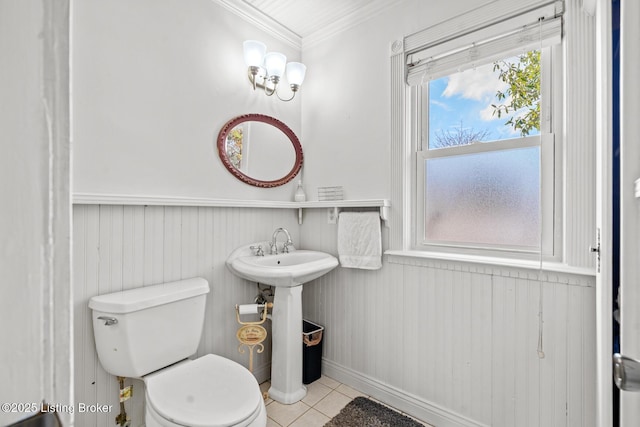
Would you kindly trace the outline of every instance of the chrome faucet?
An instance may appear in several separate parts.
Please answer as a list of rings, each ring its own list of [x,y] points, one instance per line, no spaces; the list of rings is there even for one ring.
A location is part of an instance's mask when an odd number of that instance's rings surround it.
[[[271,254],[276,254],[278,253],[276,237],[281,232],[285,233],[287,239],[283,246],[283,253],[289,253],[289,248],[293,243],[290,235],[288,231],[284,228],[280,227],[275,230],[272,236],[272,239],[270,243],[270,250]]]

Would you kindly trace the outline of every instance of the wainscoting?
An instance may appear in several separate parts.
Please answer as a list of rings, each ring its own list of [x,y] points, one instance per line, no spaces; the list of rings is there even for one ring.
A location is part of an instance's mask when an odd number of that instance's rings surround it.
[[[562,273],[538,273],[532,270],[385,256],[383,268],[377,271],[338,269],[304,287],[303,300],[304,317],[325,326],[323,366],[327,375],[439,427],[454,426],[592,426],[595,419],[595,294],[594,277]],[[273,230],[281,225],[289,229],[297,246],[336,254],[336,226],[328,224],[325,210],[304,211],[304,225],[298,226],[296,209],[84,205],[74,205],[75,402],[113,404],[112,414],[76,414],[76,425],[112,426],[118,410],[118,387],[115,378],[103,371],[96,356],[88,300],[92,295],[196,276],[206,277],[210,284],[204,333],[198,354],[213,352],[248,365],[248,355],[237,352],[234,304],[254,301],[256,287],[232,275],[223,263],[234,247],[253,241],[268,240]],[[134,426],[142,425],[143,386],[134,380],[134,397],[125,404]],[[255,358],[255,374],[261,382],[269,378],[270,347]],[[538,357],[539,308],[543,309],[542,359]],[[383,246],[387,246],[387,229],[383,229]]]
[[[102,369],[96,355],[88,301],[92,296],[152,284],[199,276],[208,280],[211,288],[207,298],[207,308],[204,331],[198,354],[216,353],[248,366],[248,353],[239,354],[235,334],[238,327],[234,308],[236,303],[252,303],[257,291],[255,284],[239,279],[229,272],[224,263],[228,255],[235,247],[255,241],[269,240],[274,229],[281,226],[290,229],[294,242],[298,242],[297,211],[292,209],[267,209],[188,207],[82,205],[75,205],[73,212],[74,305],[75,315],[75,402],[113,405],[112,413],[104,414],[76,413],[76,425],[102,427],[113,426],[115,416],[119,413],[118,386],[115,378]],[[134,427],[143,424],[143,384],[135,379],[133,398],[125,404]],[[270,346],[267,341],[264,353],[255,355],[254,372],[261,383],[270,377]]]
[[[383,268],[374,272],[339,268],[305,286],[303,294],[304,317],[325,326],[323,373],[439,427],[450,426],[594,426],[595,414],[595,279],[590,276],[543,272],[540,276],[533,270],[385,256]],[[326,225],[326,215],[310,212],[301,231],[304,247],[335,253],[335,225]],[[540,309],[543,322],[541,341],[544,358],[538,356]]]

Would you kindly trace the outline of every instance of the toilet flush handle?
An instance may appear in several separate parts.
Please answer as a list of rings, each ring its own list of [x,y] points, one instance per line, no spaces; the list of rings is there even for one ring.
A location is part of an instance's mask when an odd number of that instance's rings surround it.
[[[100,316],[96,318],[99,320],[104,320],[106,326],[110,326],[118,323],[118,320],[116,319],[117,318],[104,316]]]

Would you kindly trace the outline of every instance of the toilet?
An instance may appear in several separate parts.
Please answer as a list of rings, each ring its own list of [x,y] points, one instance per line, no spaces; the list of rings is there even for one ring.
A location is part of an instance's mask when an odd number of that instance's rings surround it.
[[[97,296],[90,298],[96,347],[100,363],[108,373],[117,376],[142,379],[145,385],[145,427],[264,427],[267,423],[266,409],[259,386],[254,376],[242,365],[218,355],[208,354],[196,359],[189,359],[197,350],[203,328],[207,294],[209,290],[208,282],[202,278],[194,278]]]

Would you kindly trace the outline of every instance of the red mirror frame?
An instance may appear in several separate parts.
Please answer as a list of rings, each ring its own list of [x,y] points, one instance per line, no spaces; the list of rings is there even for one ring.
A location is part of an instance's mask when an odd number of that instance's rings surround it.
[[[220,158],[226,169],[241,181],[254,186],[265,188],[280,186],[292,180],[299,172],[302,166],[303,160],[303,154],[301,145],[299,139],[291,129],[284,123],[273,117],[261,114],[246,114],[234,118],[228,121],[221,129],[218,135],[217,142],[218,153]],[[292,144],[295,151],[295,162],[293,168],[283,177],[279,179],[270,181],[258,180],[247,175],[235,168],[227,156],[226,151],[226,141],[228,133],[239,124],[248,121],[256,121],[265,123],[276,127],[286,135]]]

